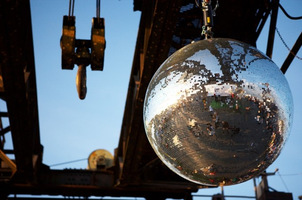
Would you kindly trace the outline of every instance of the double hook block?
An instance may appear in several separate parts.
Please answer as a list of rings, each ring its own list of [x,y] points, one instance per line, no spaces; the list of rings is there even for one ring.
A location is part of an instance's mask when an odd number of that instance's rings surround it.
[[[93,18],[92,23],[91,36],[90,40],[86,40],[76,39],[75,16],[63,16],[63,30],[61,40],[62,62],[62,69],[67,69],[72,70],[75,64],[78,65],[78,70],[76,80],[76,85],[78,93],[80,99],[85,99],[87,91],[86,82],[87,77],[86,74],[86,67],[91,64],[91,70],[103,71],[104,62],[104,53],[106,44],[105,39],[105,25],[104,18],[98,18],[100,17]]]

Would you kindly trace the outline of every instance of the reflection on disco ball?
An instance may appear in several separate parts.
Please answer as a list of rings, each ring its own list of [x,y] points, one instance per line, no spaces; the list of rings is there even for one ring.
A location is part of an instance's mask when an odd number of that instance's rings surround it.
[[[277,66],[266,56],[250,45],[231,39],[221,39],[217,38],[195,42],[177,51],[164,62],[153,77],[148,87],[144,104],[144,123],[147,136],[153,148],[161,160],[173,171],[184,178],[199,184],[210,185],[229,185],[243,182],[256,176],[268,167],[278,156],[290,130],[293,109],[292,96],[287,81]]]

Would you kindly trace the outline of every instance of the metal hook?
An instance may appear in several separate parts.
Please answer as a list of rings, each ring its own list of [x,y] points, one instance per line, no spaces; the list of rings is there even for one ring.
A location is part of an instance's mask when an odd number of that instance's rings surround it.
[[[76,79],[76,86],[79,98],[82,100],[85,99],[87,91],[86,81],[87,79],[86,70],[86,66],[84,65],[79,65],[78,68]]]

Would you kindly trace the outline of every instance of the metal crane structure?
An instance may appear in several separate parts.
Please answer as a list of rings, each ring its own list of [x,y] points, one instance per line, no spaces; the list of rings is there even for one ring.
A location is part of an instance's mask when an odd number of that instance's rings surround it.
[[[146,136],[142,119],[144,98],[147,86],[153,74],[164,60],[175,51],[194,40],[199,38],[202,31],[202,13],[193,0],[133,0],[134,11],[141,11],[141,18],[126,102],[118,147],[115,151],[113,166],[102,170],[52,170],[46,165],[42,163],[43,149],[40,138],[36,82],[30,4],[30,0],[14,0],[12,1],[0,1],[0,27],[6,27],[0,30],[0,97],[6,103],[7,111],[0,113],[0,118],[9,118],[9,126],[3,127],[0,123],[0,149],[2,164],[0,168],[0,199],[6,199],[11,194],[46,195],[56,195],[86,197],[94,196],[129,197],[143,197],[147,199],[160,199],[171,198],[192,199],[192,193],[206,187],[189,182],[170,171],[158,158],[151,147]],[[215,37],[233,38],[256,46],[256,42],[270,14],[270,29],[268,34],[267,55],[271,58],[274,42],[274,36],[279,4],[279,0],[224,0],[219,2],[219,6],[224,9],[217,9],[213,30]],[[4,134],[11,132],[14,149],[4,149]],[[294,56],[290,54],[281,69],[285,72]],[[292,52],[296,54],[302,43],[301,34]],[[12,153],[15,158],[14,163],[6,156]],[[214,8],[216,1],[212,1]]]

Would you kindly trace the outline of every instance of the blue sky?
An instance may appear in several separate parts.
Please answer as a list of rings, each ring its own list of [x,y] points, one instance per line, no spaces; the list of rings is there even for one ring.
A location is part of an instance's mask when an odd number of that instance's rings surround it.
[[[77,65],[74,70],[61,70],[61,58],[60,39],[62,32],[62,22],[63,16],[68,14],[69,0],[31,0],[32,19],[37,83],[41,141],[44,147],[43,163],[51,166],[58,163],[87,158],[91,152],[97,149],[106,149],[113,154],[114,150],[118,145],[121,126],[137,34],[140,17],[140,12],[133,12],[133,0],[101,0],[101,17],[105,17],[105,32],[107,44],[105,54],[104,72],[87,70],[87,82],[88,92],[85,100],[79,100],[75,84]],[[302,133],[301,119],[302,107],[301,101],[302,97],[301,81],[302,70],[302,60],[295,58],[286,74],[293,96],[295,109],[292,131],[284,148],[277,160],[266,171],[271,172],[279,167],[279,174],[268,178],[269,185],[276,190],[286,192],[292,192],[295,200],[302,194],[302,187],[300,183],[302,178]],[[95,0],[90,0],[75,0],[76,34],[76,39],[90,39],[91,20],[95,15]],[[302,30],[302,20],[289,20],[279,8],[279,17],[277,23],[277,27],[288,45],[291,48]],[[226,195],[254,195],[253,180],[234,186],[223,187]],[[280,67],[289,52],[276,34],[273,56],[273,61]],[[280,0],[283,7],[293,16],[302,16],[302,0]],[[257,43],[257,47],[261,52],[266,52],[269,19]],[[88,161],[84,161],[63,165],[55,166],[51,169],[76,168],[86,169]],[[201,190],[197,194],[212,194],[220,192],[220,188]],[[301,49],[298,56],[302,57]]]

